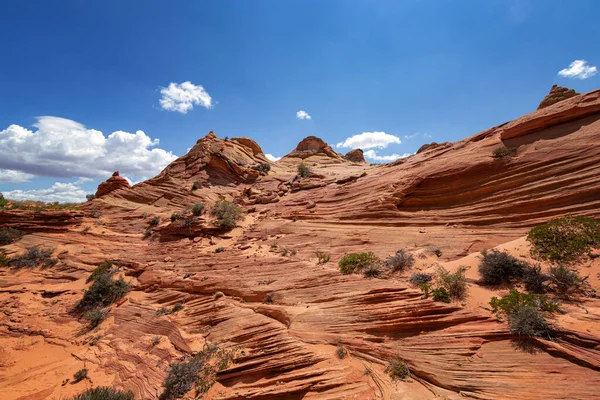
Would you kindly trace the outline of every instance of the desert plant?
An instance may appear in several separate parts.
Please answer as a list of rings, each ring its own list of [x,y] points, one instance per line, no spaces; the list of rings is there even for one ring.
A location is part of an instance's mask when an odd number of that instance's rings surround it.
[[[2,193],[0,193],[0,209],[4,209],[7,206],[8,202],[4,197]]]
[[[113,274],[108,271],[97,276],[90,287],[86,291],[85,289],[83,297],[76,305],[76,310],[82,312],[100,308],[107,306],[121,299],[130,290],[130,285],[124,281],[122,277],[117,280],[113,280]]]
[[[9,227],[0,227],[0,246],[7,245],[12,243],[20,239],[24,234],[22,231]]]
[[[4,254],[0,254],[0,267],[8,267],[10,262],[10,259],[6,256]]]
[[[344,274],[350,274],[355,272],[359,272],[363,269],[367,267],[372,265],[376,265],[380,264],[380,260],[376,257],[374,253],[369,252],[367,253],[352,253],[344,255],[338,264],[340,271]]]
[[[430,293],[430,289],[431,289],[428,283],[422,283],[419,285],[419,289],[423,292],[424,298],[428,298]]]
[[[182,217],[180,213],[175,212],[173,213],[172,213],[170,218],[172,223],[173,222],[174,222],[181,219]]]
[[[108,261],[105,261],[99,265],[94,269],[86,280],[86,284],[96,279],[100,275],[112,270],[112,266],[113,266],[112,262]]]
[[[317,250],[316,255],[318,259],[318,264],[322,264],[327,263],[330,261],[330,255],[326,253],[319,251],[318,252]]]
[[[233,229],[237,225],[237,221],[242,217],[242,210],[235,204],[231,202],[223,200],[218,200],[215,204],[211,210],[211,214],[217,218],[217,224],[221,227],[225,229]]]
[[[479,265],[478,270],[484,284],[495,285],[505,282],[509,282],[514,279],[522,277],[523,273],[524,273],[525,263],[517,259],[506,252],[502,252],[495,249],[491,249],[493,250],[483,253],[483,259]]]
[[[108,311],[102,310],[91,310],[93,311],[88,311],[84,313],[83,317],[89,321],[89,328],[91,329],[95,328],[99,325],[105,320],[108,315]]]
[[[51,256],[55,249],[47,248],[42,248],[39,246],[35,246],[27,249],[23,254],[13,257],[10,261],[11,266],[18,269],[23,268],[35,268],[41,265],[43,268],[55,266],[58,261],[56,258],[52,258]]]
[[[443,302],[445,303],[449,303],[451,302],[451,298],[447,290],[443,287],[439,287],[434,289],[433,289],[431,293],[433,301]]]
[[[258,171],[260,172],[267,173],[269,172],[271,168],[270,164],[266,163],[261,163],[259,164],[254,166],[253,169]]]
[[[523,293],[515,289],[512,289],[509,294],[499,299],[493,296],[489,303],[493,312],[501,312],[509,316],[516,312],[519,308],[526,307],[533,307],[541,309],[548,312],[554,312],[558,310],[559,304],[542,295]]]
[[[225,248],[223,247],[218,247],[215,249],[215,253],[220,253],[225,251]]]
[[[95,199],[95,194],[86,194],[86,201],[90,202],[91,201]]]
[[[299,176],[303,178],[308,177],[310,176],[312,172],[310,168],[305,164],[304,163],[300,163],[297,168],[298,177]]]
[[[167,315],[171,313],[171,311],[166,307],[161,307],[160,309],[155,312],[155,314],[156,316]]]
[[[203,214],[205,209],[205,207],[204,205],[200,203],[195,203],[192,209],[192,214],[195,216],[199,216]]]
[[[184,305],[180,303],[177,303],[172,307],[171,312],[174,313],[175,313],[183,309],[184,307]]]
[[[448,295],[452,298],[458,299],[462,299],[466,294],[467,290],[466,277],[465,278],[466,267],[461,266],[453,273],[451,273],[444,268],[440,266],[437,271],[437,283],[439,287],[445,289]]]
[[[432,281],[433,277],[431,274],[423,273],[413,273],[409,279],[410,283],[415,286],[419,286],[424,283],[428,283],[428,282]]]
[[[71,398],[70,400],[134,400],[134,394],[130,391],[126,392],[110,387],[94,387],[96,388],[89,389]]]
[[[586,252],[590,252],[592,248],[600,245],[600,224],[592,218],[584,217],[574,217],[571,216],[553,219],[546,224],[533,228],[528,232],[527,239],[531,244],[531,254],[542,259],[559,262],[571,262],[576,260]]]
[[[79,370],[74,374],[73,379],[74,377],[74,382],[76,383],[81,381],[87,377],[88,370],[84,368]]]
[[[179,223],[182,228],[189,229],[194,225],[194,220],[195,222],[196,217],[192,215],[193,216],[189,216],[181,220],[180,223]]]
[[[394,271],[401,271],[407,268],[410,268],[414,263],[414,257],[409,253],[403,249],[399,249],[395,255],[390,257],[386,260],[386,264]]]
[[[195,181],[193,182],[192,191],[198,190],[200,187],[200,183],[197,181]]]
[[[523,280],[525,287],[529,292],[538,293],[542,293],[546,291],[546,282],[550,279],[548,275],[542,272],[541,265],[539,264],[530,265],[525,263],[523,271]]]
[[[550,335],[550,330],[543,313],[539,311],[536,307],[527,306],[518,308],[515,312],[508,316],[509,329],[514,335],[533,337],[541,337]]]
[[[284,248],[281,253],[281,255],[285,257],[286,256],[288,255],[289,250],[286,248]]]
[[[158,226],[161,221],[161,220],[160,216],[156,216],[152,218],[150,222],[150,226]]]
[[[204,362],[195,358],[193,358],[185,362],[172,364],[170,368],[163,384],[164,390],[160,397],[161,400],[169,400],[183,397],[187,392],[191,390],[194,384],[198,379],[198,375],[204,366]]]
[[[344,359],[346,356],[346,351],[342,345],[340,344],[338,344],[336,348],[336,356],[340,359]]]
[[[438,246],[432,245],[427,245],[429,246],[424,246],[424,250],[425,250],[434,254],[438,257],[441,257],[442,253]]]
[[[574,292],[579,291],[584,281],[577,270],[573,270],[563,265],[556,266],[551,266],[548,271],[549,273],[549,278],[555,289],[559,294],[564,296]]]
[[[493,150],[492,154],[494,158],[502,158],[512,156],[516,154],[516,149],[514,148],[510,148],[502,146],[498,147]]]
[[[401,358],[399,356],[398,358],[391,360],[385,370],[385,372],[389,374],[392,378],[394,380],[398,379],[403,380],[407,378],[410,374],[410,370],[407,363]]]
[[[160,343],[161,339],[161,337],[159,336],[154,336],[151,341],[151,344],[154,346],[158,345]]]
[[[373,264],[368,266],[363,270],[363,274],[365,277],[372,278],[376,278],[381,276],[382,272],[381,268],[377,264]]]

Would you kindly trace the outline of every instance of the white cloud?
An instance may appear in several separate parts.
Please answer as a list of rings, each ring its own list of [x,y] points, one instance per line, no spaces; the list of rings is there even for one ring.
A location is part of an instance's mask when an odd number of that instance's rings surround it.
[[[79,181],[71,183],[65,183],[57,182],[53,184],[51,188],[30,190],[16,190],[3,192],[4,197],[8,199],[20,201],[25,200],[37,200],[47,202],[70,202],[75,203],[85,201],[87,192],[77,185]]]
[[[26,182],[34,178],[34,175],[14,170],[0,170],[0,183],[21,183]]]
[[[78,122],[62,118],[46,116],[39,118],[34,126],[38,130],[32,131],[18,125],[11,125],[0,133],[0,168],[31,175],[69,178],[73,177],[96,178],[107,178],[117,169],[121,174],[142,177],[152,177],[178,157],[160,148],[152,148],[159,144],[159,139],[152,139],[139,129],[135,134],[122,131],[116,131],[105,137],[101,131],[87,128]]]
[[[271,161],[275,162],[281,159],[283,157],[278,157],[271,155],[273,154],[268,153],[264,155],[266,156],[265,157]]]
[[[299,119],[307,119],[309,120],[313,118],[307,113],[307,112],[303,110],[299,110],[298,112],[297,110],[296,117]]]
[[[383,132],[363,132],[363,133],[352,136],[348,138],[344,141],[337,144],[336,147],[340,148],[340,147],[356,149],[357,148],[365,149],[374,148],[384,148],[391,144],[400,144],[401,142],[399,137]]]
[[[159,91],[162,95],[160,102],[161,107],[165,110],[178,112],[184,114],[193,109],[195,104],[207,108],[212,108],[212,98],[204,88],[200,85],[194,85],[189,80],[180,84],[172,82],[167,88],[163,88]]]
[[[402,155],[395,154],[383,156],[378,156],[375,150],[368,150],[363,153],[366,158],[377,161],[383,161],[385,162],[394,161],[401,158],[405,158],[412,155],[411,153],[406,153]]]
[[[575,60],[570,64],[568,68],[563,69],[557,73],[563,77],[575,79],[586,79],[593,76],[597,73],[597,67],[588,65],[586,60]]]
[[[432,138],[432,135],[427,133],[417,133],[419,132],[408,135],[403,135],[404,139],[412,139],[416,137],[421,136],[424,138]]]

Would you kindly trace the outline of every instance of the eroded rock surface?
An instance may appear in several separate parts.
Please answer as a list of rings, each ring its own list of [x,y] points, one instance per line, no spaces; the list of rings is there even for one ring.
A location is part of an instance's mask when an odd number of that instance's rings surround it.
[[[581,94],[572,89],[562,87],[555,84],[552,87],[549,93],[540,103],[538,107],[538,110],[552,105],[559,102],[578,95]]]

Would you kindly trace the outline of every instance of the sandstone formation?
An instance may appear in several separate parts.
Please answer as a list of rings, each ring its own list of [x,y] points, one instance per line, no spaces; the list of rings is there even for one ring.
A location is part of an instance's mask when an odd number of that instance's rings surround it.
[[[218,139],[212,132],[154,178],[129,188],[120,187],[73,211],[50,212],[0,211],[0,223],[26,230],[25,237],[0,249],[8,258],[38,244],[52,249],[59,261],[54,267],[19,270],[0,268],[0,392],[5,399],[41,399],[68,398],[90,386],[107,385],[135,392],[135,400],[158,399],[170,365],[214,345],[235,352],[232,363],[221,370],[203,398],[228,400],[255,399],[593,399],[600,389],[600,299],[582,296],[563,303],[551,321],[556,337],[529,339],[527,348],[489,308],[490,297],[505,295],[512,286],[493,287],[481,285],[477,271],[481,250],[499,248],[524,261],[533,262],[524,236],[531,227],[557,216],[582,215],[600,218],[600,90],[567,99],[457,142],[431,146],[411,157],[378,167],[346,160],[315,136],[304,139],[295,150],[262,175],[252,167],[269,161],[248,141]],[[123,300],[113,305],[107,318],[89,332],[86,321],[72,312],[93,269],[110,259],[133,288]],[[441,266],[451,271],[465,265],[469,295],[463,302],[432,302],[407,281],[413,272],[433,273]],[[414,256],[415,266],[380,279],[339,273],[337,263],[344,254],[371,251],[384,260],[402,248]],[[220,199],[232,200],[247,212],[229,233],[216,228],[209,209]],[[600,292],[600,258],[595,257],[580,267],[590,287]],[[406,380],[393,380],[385,371],[389,361],[399,357],[406,361],[412,375]],[[310,177],[298,178],[296,166],[302,160],[313,169]],[[516,149],[512,157],[495,158],[492,151],[500,146]],[[89,379],[72,384],[73,373],[87,367]],[[194,217],[190,210],[197,203],[204,204],[210,212]],[[332,261],[320,264],[315,253],[326,252]],[[185,308],[175,313],[162,313],[179,302]],[[429,250],[432,244],[440,248],[441,256]]]
[[[363,151],[362,149],[355,149],[350,151],[343,157],[347,160],[354,162],[361,163],[365,162]]]
[[[579,95],[575,90],[559,86],[555,84],[552,87],[549,93],[541,102],[538,107],[538,110],[549,106],[572,97]]]
[[[124,178],[120,176],[118,171],[115,171],[111,177],[104,182],[99,185],[96,193],[94,197],[100,197],[108,194],[116,190],[121,189],[127,189],[131,187],[128,181]]]

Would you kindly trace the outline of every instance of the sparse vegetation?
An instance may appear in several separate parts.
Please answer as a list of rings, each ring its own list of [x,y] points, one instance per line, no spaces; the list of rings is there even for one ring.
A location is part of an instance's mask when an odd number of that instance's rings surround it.
[[[90,202],[91,201],[95,199],[95,194],[86,194],[86,201]]]
[[[223,247],[218,247],[215,249],[215,253],[220,253],[225,251],[225,248]]]
[[[40,201],[27,200],[21,201],[5,199],[3,196],[0,200],[0,209],[3,210],[17,210],[15,209],[34,211],[38,212],[48,210],[73,210],[79,207],[80,203],[58,203],[60,202],[47,203]]]
[[[297,168],[297,173],[299,177],[305,178],[310,176],[312,172],[310,168],[305,164],[304,163],[300,163]]]
[[[399,249],[394,256],[389,257],[386,261],[387,265],[394,271],[401,271],[407,268],[410,268],[414,263],[414,257],[409,253],[403,249]]]
[[[170,218],[172,223],[173,222],[174,222],[181,219],[182,217],[183,216],[179,213],[176,212],[172,213]]]
[[[91,310],[93,311],[88,311],[83,314],[84,318],[89,321],[89,328],[91,329],[95,328],[99,325],[105,320],[108,315],[108,311],[102,310]]]
[[[350,274],[356,272],[361,272],[365,268],[371,266],[380,264],[380,260],[375,254],[371,252],[365,253],[353,253],[347,254],[340,260],[338,264],[340,271],[344,274]]]
[[[113,266],[112,262],[108,261],[105,261],[99,265],[91,272],[90,276],[86,279],[86,283],[88,283],[94,280],[99,276],[104,273],[111,270]]]
[[[399,379],[400,380],[405,380],[410,374],[410,370],[407,363],[401,358],[399,356],[398,358],[391,360],[385,370],[386,374],[387,372],[393,380]]]
[[[39,266],[46,268],[54,266],[58,263],[58,259],[51,257],[55,249],[47,248],[43,248],[39,246],[35,246],[27,249],[25,252],[10,259],[9,264],[11,266],[18,269],[23,268],[35,268]]]
[[[151,219],[150,224],[151,227],[156,226],[160,224],[161,220],[160,216],[155,216]]]
[[[409,279],[409,281],[412,285],[417,286],[428,283],[432,281],[433,277],[431,274],[423,273],[413,273]]]
[[[270,164],[266,163],[261,163],[259,164],[254,166],[253,169],[266,174],[267,173],[271,170],[271,168]]]
[[[197,181],[195,181],[193,182],[192,191],[198,190],[200,187],[200,183]]]
[[[600,224],[592,218],[584,217],[576,217],[571,216],[553,219],[546,224],[531,229],[527,236],[527,240],[532,244],[531,254],[544,260],[548,260],[558,262],[571,262],[575,261],[585,253],[590,252],[592,248],[600,246]]]
[[[126,392],[110,387],[97,387],[95,388],[89,389],[71,398],[70,400],[134,400],[134,394],[130,391]]]
[[[180,303],[177,303],[170,308],[165,307],[161,307],[156,313],[157,316],[173,314],[183,309],[184,305]]]
[[[79,370],[74,374],[73,378],[75,383],[79,382],[86,378],[87,376],[88,370],[84,368]]]
[[[551,266],[548,271],[549,275],[549,279],[556,292],[563,296],[567,296],[580,290],[584,280],[579,274],[578,270],[573,270],[563,265]]]
[[[4,254],[0,254],[0,267],[8,267],[9,265],[10,259],[6,256]]]
[[[524,266],[523,273],[523,280],[525,287],[529,292],[538,293],[544,293],[546,290],[546,283],[550,278],[547,274],[543,273],[540,264],[532,265],[528,264]]]
[[[514,335],[533,337],[550,336],[550,329],[543,313],[540,309],[547,312],[555,312],[558,308],[558,304],[550,300],[544,295],[521,293],[513,289],[509,294],[500,299],[493,297],[490,302],[493,312],[501,312],[507,316],[510,330]]]
[[[522,277],[524,273],[525,263],[517,259],[506,252],[502,252],[495,249],[483,252],[483,259],[479,265],[478,270],[484,284],[495,285],[505,282],[509,282],[515,279]]]
[[[172,313],[175,313],[183,309],[184,307],[184,305],[180,303],[176,303],[172,308]]]
[[[336,348],[336,355],[338,359],[344,359],[346,356],[346,351],[344,347],[340,344],[338,344]]]
[[[159,336],[155,336],[153,337],[151,342],[152,346],[156,346],[160,343],[161,339],[161,337]]]
[[[496,158],[513,157],[516,153],[516,149],[514,148],[510,148],[502,146],[494,149],[492,153],[493,157]]]
[[[533,307],[541,309],[548,312],[554,312],[558,310],[559,304],[542,295],[523,293],[513,288],[508,295],[504,296],[500,299],[493,296],[489,303],[493,312],[502,312],[508,316],[514,313],[518,309],[522,307]]]
[[[382,272],[381,268],[376,264],[372,264],[368,266],[363,270],[363,275],[368,278],[377,278],[381,276]]]
[[[433,289],[431,293],[433,301],[448,303],[452,302],[451,301],[451,298],[447,290],[443,287],[440,287]]]
[[[432,245],[427,245],[429,246],[424,246],[424,250],[425,250],[434,254],[438,257],[441,257],[442,253],[438,246]]]
[[[199,216],[203,214],[205,209],[205,207],[204,205],[200,203],[195,203],[192,209],[192,214],[195,216]]]
[[[535,307],[526,306],[518,309],[508,317],[509,327],[511,333],[520,336],[537,337],[550,336],[550,329],[543,314]]]
[[[446,290],[448,295],[452,298],[459,299],[463,299],[465,296],[467,291],[466,276],[465,278],[466,267],[461,266],[452,274],[443,267],[439,267],[437,271],[437,285],[441,288]]]
[[[235,204],[231,202],[223,200],[218,200],[215,204],[211,210],[211,214],[217,218],[217,224],[221,227],[225,229],[233,229],[237,225],[237,221],[242,217],[242,210]]]
[[[111,269],[99,275],[94,279],[93,283],[84,293],[83,297],[76,305],[76,310],[82,312],[99,309],[109,305],[121,299],[130,290],[130,285],[121,277],[117,280],[113,280],[113,273]]]
[[[316,254],[318,260],[318,264],[324,264],[329,262],[330,260],[330,255],[326,253],[319,251],[317,251]]]
[[[0,246],[7,245],[12,243],[20,239],[25,234],[21,231],[10,227],[0,227]]]
[[[428,283],[423,283],[419,285],[419,289],[423,292],[424,298],[428,298],[429,297],[430,289],[431,289]]]

